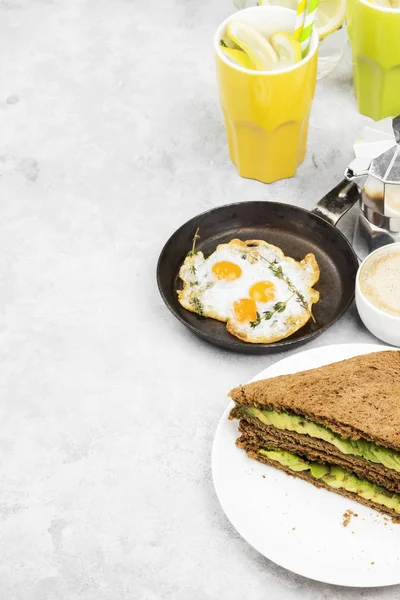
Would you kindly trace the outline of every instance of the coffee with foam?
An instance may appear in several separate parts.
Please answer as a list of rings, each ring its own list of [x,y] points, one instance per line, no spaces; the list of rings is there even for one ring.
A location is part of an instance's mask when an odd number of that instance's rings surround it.
[[[359,282],[362,294],[376,307],[390,314],[400,317],[400,249],[397,247],[391,251],[390,247],[377,253],[365,262],[360,274]]]

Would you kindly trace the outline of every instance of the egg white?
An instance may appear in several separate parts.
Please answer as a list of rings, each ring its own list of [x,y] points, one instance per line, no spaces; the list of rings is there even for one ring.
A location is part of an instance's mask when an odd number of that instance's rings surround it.
[[[186,309],[204,316],[227,322],[227,328],[230,333],[246,341],[254,343],[269,343],[283,339],[291,335],[306,323],[311,317],[312,304],[318,302],[319,293],[312,288],[319,278],[319,268],[313,254],[309,254],[300,262],[285,256],[280,248],[259,240],[242,241],[235,239],[227,244],[219,245],[213,253],[206,259],[201,251],[187,257],[178,274],[183,282],[183,288],[177,292],[179,301]],[[274,299],[268,302],[257,302],[257,311],[262,318],[256,327],[249,322],[240,322],[236,317],[233,306],[235,301],[249,297],[249,291],[252,285],[261,281],[271,281],[275,287]],[[242,272],[240,277],[232,281],[218,280],[212,271],[212,266],[221,261],[228,261],[238,265]],[[297,295],[290,290],[287,283],[272,272],[270,266],[281,267],[284,275],[304,298],[307,308],[300,303]],[[275,312],[274,307],[279,302],[287,303],[284,312]],[[264,312],[274,312],[273,318],[267,320],[263,318]]]

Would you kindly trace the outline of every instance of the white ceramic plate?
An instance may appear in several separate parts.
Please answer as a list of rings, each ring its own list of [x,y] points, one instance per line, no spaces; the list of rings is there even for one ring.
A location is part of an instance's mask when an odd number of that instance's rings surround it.
[[[283,472],[248,458],[245,452],[234,445],[238,436],[237,421],[228,421],[228,414],[234,403],[231,402],[224,413],[216,431],[212,453],[212,470],[215,489],[222,507],[231,523],[245,540],[266,557],[281,566],[303,576],[322,582],[344,586],[367,587],[387,586],[400,583],[400,526],[375,511],[328,491],[316,488],[311,484],[287,475]],[[313,368],[355,356],[393,348],[368,344],[344,344],[317,348],[293,354],[271,366],[255,377],[252,381]],[[349,509],[359,516],[352,517],[347,527],[343,526],[343,514]]]

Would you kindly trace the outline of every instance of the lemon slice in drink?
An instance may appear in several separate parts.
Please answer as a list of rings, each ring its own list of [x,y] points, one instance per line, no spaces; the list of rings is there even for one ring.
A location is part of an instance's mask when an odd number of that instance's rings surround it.
[[[372,0],[372,3],[383,7],[390,8],[396,8],[395,2],[394,2],[387,0]]]
[[[285,32],[273,34],[270,40],[271,44],[276,52],[278,56],[281,66],[288,65],[292,65],[300,61],[302,57],[300,43],[290,34]]]
[[[227,36],[233,41],[246,53],[254,64],[256,70],[273,70],[278,64],[278,57],[275,51],[271,45],[257,30],[238,20],[232,20],[227,27]]]
[[[315,26],[320,40],[339,29],[344,23],[346,12],[346,0],[320,0],[316,15]],[[259,0],[260,5],[273,5],[282,6],[296,10],[297,8],[297,0]]]
[[[221,50],[229,60],[235,64],[245,68],[255,70],[255,66],[253,62],[247,54],[243,50],[221,47]]]
[[[346,13],[346,0],[320,0],[316,15],[315,25],[320,39],[321,40],[330,34],[338,30],[344,24]]]

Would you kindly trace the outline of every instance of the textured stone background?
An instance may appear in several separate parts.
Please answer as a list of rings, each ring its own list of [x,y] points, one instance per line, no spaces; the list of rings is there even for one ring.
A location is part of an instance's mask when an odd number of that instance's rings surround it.
[[[160,301],[155,282],[155,264],[162,245],[173,230],[196,213],[220,204],[251,199],[273,199],[309,207],[339,181],[352,155],[352,142],[366,120],[357,114],[352,93],[349,55],[333,75],[319,83],[311,123],[307,158],[295,179],[268,186],[241,179],[227,158],[224,131],[217,99],[211,40],[217,24],[231,12],[230,0],[0,0],[0,496],[0,600],[199,600],[379,599],[400,598],[398,591],[350,591],[313,583],[277,567],[251,549],[228,524],[215,496],[210,475],[210,452],[215,427],[226,404],[226,390],[254,375],[276,358],[228,354],[198,341],[175,321]],[[374,341],[360,325],[354,308],[313,345],[352,341]],[[342,225],[350,232],[352,215]]]

